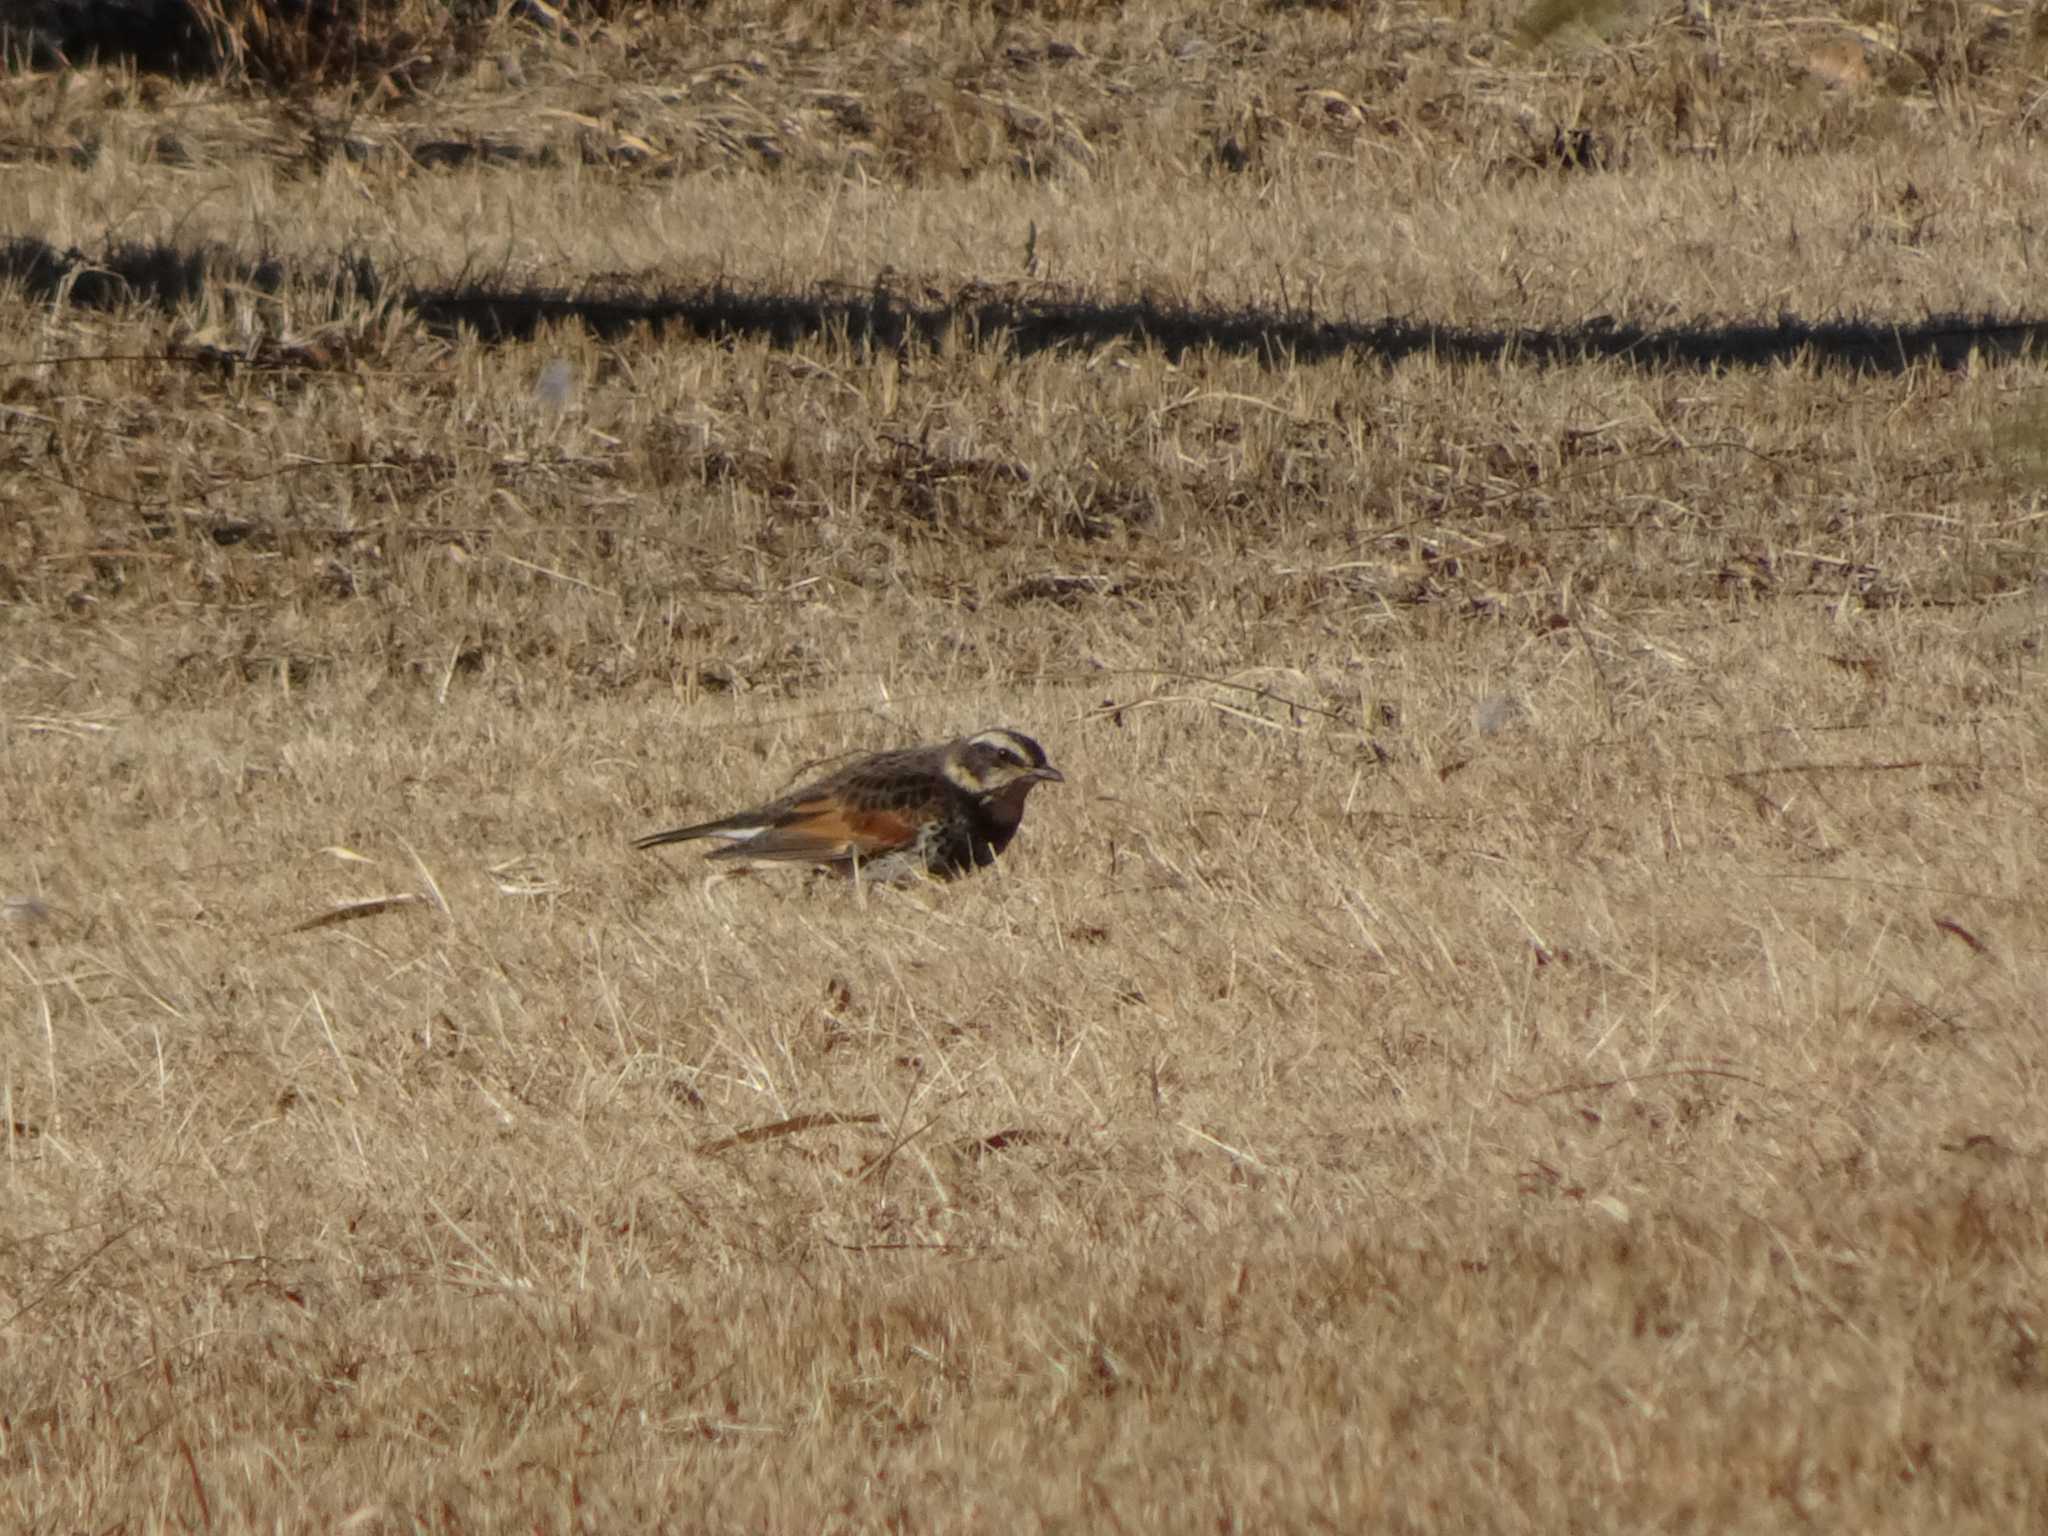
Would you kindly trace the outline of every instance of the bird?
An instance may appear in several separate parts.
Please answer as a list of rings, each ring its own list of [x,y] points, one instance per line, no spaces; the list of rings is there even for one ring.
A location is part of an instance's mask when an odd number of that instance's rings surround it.
[[[756,863],[806,863],[862,880],[893,882],[924,875],[946,880],[992,864],[1016,834],[1029,793],[1037,784],[1065,782],[1037,741],[1013,729],[997,728],[945,742],[868,755],[759,807],[700,824],[650,834],[634,840],[636,850],[707,838],[723,842],[708,857]]]

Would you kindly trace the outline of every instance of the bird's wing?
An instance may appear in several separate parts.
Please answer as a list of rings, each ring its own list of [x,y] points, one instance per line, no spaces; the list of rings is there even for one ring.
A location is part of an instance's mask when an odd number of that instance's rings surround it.
[[[915,840],[918,822],[913,818],[931,803],[934,750],[928,748],[876,754],[802,786],[765,806],[704,823],[650,834],[634,841],[637,850],[705,838],[722,839],[728,846],[713,851],[712,857],[826,861],[864,859],[910,845]]]
[[[731,840],[712,854],[714,858],[785,861],[838,862],[873,858],[911,846],[916,841],[919,823],[897,809],[861,806],[835,795],[797,800],[751,832],[741,817],[717,825],[717,834]]]

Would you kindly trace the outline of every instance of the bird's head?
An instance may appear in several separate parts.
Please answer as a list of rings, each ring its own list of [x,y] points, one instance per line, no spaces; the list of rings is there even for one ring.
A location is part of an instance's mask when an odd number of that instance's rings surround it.
[[[994,729],[954,742],[948,752],[944,772],[951,783],[985,801],[1014,806],[1019,813],[1031,786],[1041,782],[1063,782],[1064,774],[1050,764],[1043,749],[1034,739],[1010,729]]]

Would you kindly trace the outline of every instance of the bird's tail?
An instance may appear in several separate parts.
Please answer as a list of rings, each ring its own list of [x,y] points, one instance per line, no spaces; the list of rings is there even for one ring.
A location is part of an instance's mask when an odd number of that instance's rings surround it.
[[[645,850],[664,845],[690,841],[713,835],[719,830],[719,824],[711,823],[667,830],[636,838],[631,845],[635,850]]]

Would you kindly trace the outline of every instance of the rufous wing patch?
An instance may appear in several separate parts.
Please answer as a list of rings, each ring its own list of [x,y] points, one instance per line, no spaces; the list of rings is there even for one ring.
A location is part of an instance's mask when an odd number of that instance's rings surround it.
[[[841,798],[823,797],[795,805],[756,835],[718,850],[714,857],[821,862],[873,858],[908,846],[916,839],[917,824],[894,810],[849,807]]]

